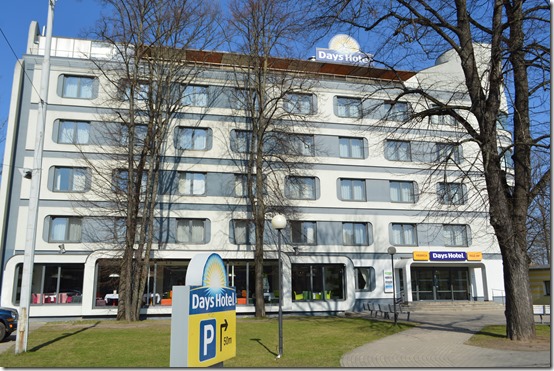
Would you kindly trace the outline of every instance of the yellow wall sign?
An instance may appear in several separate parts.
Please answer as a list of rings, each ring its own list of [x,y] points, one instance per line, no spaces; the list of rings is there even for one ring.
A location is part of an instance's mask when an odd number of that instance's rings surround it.
[[[173,286],[173,303],[171,325],[170,367],[206,367],[214,365],[236,356],[236,292],[233,288],[228,287],[227,274],[224,263],[218,254],[208,254],[197,254],[190,262],[186,278],[186,286]]]
[[[470,261],[481,261],[482,259],[482,252],[467,252],[467,260]]]
[[[482,252],[473,252],[451,253],[445,253],[422,251],[413,251],[413,261],[420,261],[439,260],[457,260],[478,261],[482,261]],[[455,258],[445,256],[449,254],[454,255],[456,254],[462,256],[463,253],[463,257],[454,259]],[[446,255],[442,257],[441,255]],[[431,256],[430,254],[434,254]]]
[[[428,261],[429,259],[429,252],[425,251],[413,251],[413,260],[416,261]]]

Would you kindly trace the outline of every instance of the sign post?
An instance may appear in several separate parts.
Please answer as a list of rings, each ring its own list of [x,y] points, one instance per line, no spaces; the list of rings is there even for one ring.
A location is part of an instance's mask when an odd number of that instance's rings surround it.
[[[202,253],[193,257],[187,270],[186,281],[186,286],[173,286],[173,304],[171,322],[170,367],[207,367],[217,364],[236,356],[236,291],[228,286],[227,273],[223,262],[220,256],[214,253]]]

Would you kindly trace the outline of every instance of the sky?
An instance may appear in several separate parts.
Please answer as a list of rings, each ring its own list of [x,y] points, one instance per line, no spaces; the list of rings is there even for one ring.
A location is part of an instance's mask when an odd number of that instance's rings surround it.
[[[8,117],[14,69],[18,59],[22,57],[25,51],[31,21],[37,21],[41,29],[46,25],[49,4],[49,0],[4,0],[2,4],[0,15],[0,123],[5,122]],[[57,0],[55,6],[53,30],[53,36],[79,38],[86,29],[92,27],[100,15],[100,8],[98,0]],[[0,158],[3,158],[4,148],[4,141],[0,145]],[[4,132],[1,132],[0,138],[4,138]]]

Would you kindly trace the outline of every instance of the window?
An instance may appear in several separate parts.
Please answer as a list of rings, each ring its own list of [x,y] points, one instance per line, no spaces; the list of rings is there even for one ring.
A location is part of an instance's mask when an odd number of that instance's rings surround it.
[[[340,300],[345,299],[345,266],[342,264],[292,264],[291,268],[292,301],[317,301]]]
[[[337,116],[342,117],[353,118],[357,118],[361,117],[361,98],[343,97],[336,97],[336,112]]]
[[[400,224],[392,223],[392,238],[391,243],[394,245],[402,245],[417,246],[417,236],[416,225],[412,224]]]
[[[41,264],[35,263],[33,266],[33,279],[31,285],[32,305],[42,305],[55,304],[70,305],[68,304],[79,305],[82,303],[82,297],[84,270],[84,264]],[[18,305],[20,301],[21,286],[23,269],[23,264],[17,264],[15,272],[14,304]]]
[[[410,142],[406,141],[390,140],[385,141],[385,158],[392,161],[411,161],[411,151]]]
[[[193,85],[189,85],[184,88],[184,91],[182,101],[183,105],[187,106],[208,107],[208,87],[206,86]]]
[[[180,173],[179,182],[179,193],[183,195],[187,195],[194,196],[204,195],[206,191],[206,173],[184,172]]]
[[[87,168],[61,167],[55,167],[54,172],[54,185],[53,190],[60,192],[84,192],[86,189]]]
[[[364,143],[362,138],[357,138],[339,137],[339,154],[341,158],[364,158]]]
[[[54,216],[50,218],[50,226],[49,233],[48,242],[81,242],[81,233],[82,219],[78,217],[62,217]]]
[[[368,234],[368,228],[367,223],[358,223],[346,222],[342,224],[343,245],[369,245]]]
[[[400,121],[405,121],[409,119],[410,109],[410,105],[406,102],[385,102],[384,107],[387,113],[385,117],[389,120]]]
[[[439,183],[438,188],[438,192],[440,203],[448,205],[461,205],[465,203],[464,190],[463,184],[459,183]]]
[[[235,174],[235,185],[234,192],[236,197],[248,197],[248,189],[247,174]],[[254,174],[252,177],[253,192],[255,196],[257,194],[256,185],[256,177]],[[266,194],[265,181],[264,182],[263,194]]]
[[[291,221],[291,231],[292,243],[297,244],[306,244],[313,245],[317,244],[316,237],[317,235],[316,222],[304,221]]]
[[[246,174],[235,174],[235,196],[238,197],[247,197],[248,195],[248,178]],[[254,185],[255,184],[255,180],[253,179],[252,181]]]
[[[93,99],[93,92],[94,78],[90,77],[80,76],[75,76],[63,75],[63,87],[62,96],[65,98],[70,98]]]
[[[390,181],[390,198],[392,202],[414,203],[415,201],[414,186],[414,182],[404,181]]]
[[[251,151],[252,132],[244,130],[233,130],[231,137],[231,149],[236,152],[243,153],[247,153]]]
[[[184,243],[206,243],[206,238],[205,231],[206,219],[177,219],[177,241]]]
[[[467,227],[466,225],[443,225],[443,234],[444,238],[445,246],[468,246],[468,242]]]
[[[127,231],[126,222],[126,218],[122,217],[118,217],[114,218],[114,226],[113,224],[114,235],[113,237],[114,243],[124,243],[126,240],[126,229]]]
[[[314,156],[314,139],[313,135],[292,135],[291,140],[291,151],[293,155],[310,156]]]
[[[430,116],[430,123],[436,125],[449,125],[451,126],[456,124],[456,120],[452,116],[445,114],[437,114]],[[439,105],[431,104],[430,108],[433,109],[438,109]]]
[[[126,193],[128,192],[129,173],[128,170],[118,170],[114,172],[114,180],[113,178],[114,190],[115,192]],[[147,181],[147,169],[142,173],[141,186],[140,192],[143,193],[146,191]],[[135,176],[137,175],[135,171]]]
[[[370,292],[375,290],[376,284],[375,269],[372,267],[356,267],[355,270],[356,279],[355,284],[356,282],[356,288],[355,286],[356,291],[368,291]]]
[[[147,125],[140,125],[138,124],[134,126],[134,142],[135,146],[143,146],[148,133],[148,129]],[[129,129],[127,125],[122,124],[121,129],[120,146],[129,146]]]
[[[136,82],[134,86],[134,99],[138,101],[145,101],[149,99],[149,93],[150,87],[148,83],[144,82]],[[128,101],[132,95],[131,84],[127,83],[125,86],[124,96],[124,100]]]
[[[443,143],[436,143],[436,162],[445,162],[452,161],[455,163],[460,163],[460,155],[459,146],[455,144]]]
[[[248,220],[232,220],[231,225],[232,226],[231,237],[232,243],[237,244],[255,244],[255,226],[253,222]]]
[[[245,110],[257,110],[259,107],[258,97],[255,91],[246,89],[236,88],[231,99],[231,104],[234,109]]]
[[[297,114],[314,114],[313,99],[313,95],[309,94],[286,94],[283,106],[284,110],[290,113]]]
[[[359,179],[340,179],[340,196],[341,200],[354,201],[365,201],[366,197],[365,180]]]
[[[289,199],[316,199],[316,182],[314,177],[302,177],[292,176],[287,178],[286,183],[286,187],[285,191],[286,195]]]
[[[284,133],[284,132],[273,131],[265,134],[263,149],[266,154],[286,154],[298,156],[314,156],[314,135]]]
[[[207,145],[208,129],[200,128],[184,127],[180,127],[176,129],[177,139],[176,146],[178,149],[191,150],[207,150]]]
[[[76,121],[60,120],[59,124],[58,131],[57,143],[64,144],[89,144],[90,122]]]

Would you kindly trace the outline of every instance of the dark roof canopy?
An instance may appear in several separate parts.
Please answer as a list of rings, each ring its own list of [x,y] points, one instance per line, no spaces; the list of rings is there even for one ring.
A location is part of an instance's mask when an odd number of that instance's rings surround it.
[[[400,71],[363,66],[328,63],[317,61],[269,57],[268,62],[268,66],[271,70],[278,71],[291,71],[304,72],[319,75],[324,75],[338,77],[353,77],[371,79],[376,79],[394,81],[405,81],[415,75],[417,72],[409,71]],[[253,58],[242,54],[212,51],[185,50],[187,51],[178,52],[187,60],[191,62],[215,65],[223,67],[238,66],[242,66],[246,67],[252,64]]]

